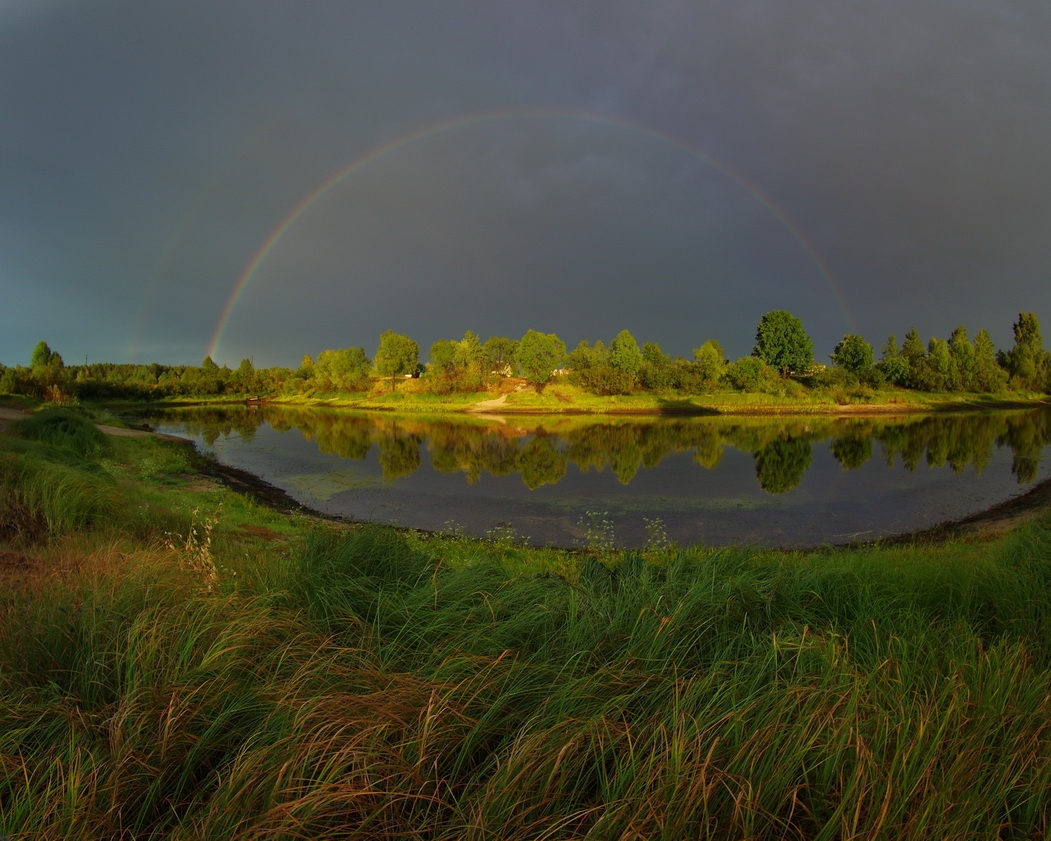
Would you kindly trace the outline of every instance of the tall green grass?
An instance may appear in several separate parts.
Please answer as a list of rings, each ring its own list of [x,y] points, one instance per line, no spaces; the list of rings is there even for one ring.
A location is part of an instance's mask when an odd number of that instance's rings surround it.
[[[1046,517],[996,541],[793,553],[735,549],[560,556],[461,540],[416,540],[391,529],[293,525],[282,544],[246,543],[237,524],[263,522],[262,512],[207,514],[206,538],[190,540],[197,510],[216,511],[208,494],[169,482],[189,464],[159,442],[99,443],[76,421],[55,415],[24,437],[0,439],[0,518],[8,544],[43,553],[39,576],[6,586],[0,597],[0,833],[15,839],[557,839],[684,838],[823,839],[1044,838],[1051,832],[1051,519]],[[123,524],[132,513],[161,521],[129,530]]]
[[[1048,644],[1051,537],[1046,520],[993,543],[798,554],[746,550],[680,551],[583,561],[573,577],[512,572],[497,553],[479,549],[473,564],[453,563],[441,540],[416,545],[392,530],[318,528],[288,555],[273,551],[243,562],[262,567],[206,595],[169,554],[140,555],[120,571],[69,578],[9,607],[0,629],[0,829],[16,838],[352,838],[371,839],[700,838],[815,839],[1043,838],[1051,831],[1051,654]]]

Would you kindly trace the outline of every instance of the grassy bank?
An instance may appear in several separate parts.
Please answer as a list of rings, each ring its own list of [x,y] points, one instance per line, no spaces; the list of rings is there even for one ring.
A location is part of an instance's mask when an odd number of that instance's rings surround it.
[[[798,388],[789,393],[772,394],[725,391],[695,395],[691,394],[642,392],[628,395],[598,396],[568,382],[555,381],[539,392],[520,381],[506,381],[487,391],[443,395],[430,392],[427,381],[410,379],[397,382],[394,391],[339,393],[339,392],[267,396],[267,402],[290,405],[339,407],[383,411],[430,414],[473,411],[481,403],[501,402],[487,410],[496,413],[586,414],[623,413],[651,414],[668,413],[720,414],[875,414],[946,410],[962,410],[1028,407],[1046,402],[1046,395],[1016,392],[1004,394],[930,393],[901,389],[869,390],[864,397]],[[200,402],[223,402],[211,397]]]
[[[566,552],[334,524],[276,514],[198,477],[186,448],[155,440],[106,438],[64,412],[13,426],[0,442],[0,829],[11,838],[683,839],[1043,838],[1051,831],[1051,518],[1046,516],[996,540],[797,553],[736,549]]]

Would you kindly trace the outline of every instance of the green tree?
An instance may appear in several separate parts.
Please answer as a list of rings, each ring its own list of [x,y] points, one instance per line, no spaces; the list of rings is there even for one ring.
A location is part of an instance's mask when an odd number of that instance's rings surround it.
[[[776,378],[777,374],[760,359],[754,356],[748,356],[739,358],[726,367],[726,378],[733,387],[743,392],[757,392],[761,389],[764,379],[764,369]]]
[[[1004,355],[1003,362],[1009,374],[1011,385],[1016,388],[1030,390],[1041,390],[1046,387],[1048,360],[1044,350],[1039,321],[1034,313],[1020,313],[1018,320],[1013,326],[1015,343],[1012,349]]]
[[[896,336],[891,333],[881,352],[881,358],[877,366],[879,372],[885,381],[897,386],[906,386],[909,380],[909,364],[904,355],[901,348],[897,345]]]
[[[813,342],[804,330],[801,320],[785,310],[774,310],[763,315],[758,325],[753,355],[767,364],[779,370],[783,378],[793,373],[805,373],[813,361]]]
[[[456,364],[457,343],[448,339],[440,339],[432,344],[429,353],[429,363],[430,373],[436,376],[449,375],[455,370]]]
[[[238,390],[245,394],[256,390],[256,373],[253,362],[248,358],[243,358],[237,370],[234,375],[234,381]]]
[[[675,376],[672,359],[664,353],[657,343],[647,342],[641,347],[642,363],[639,378],[644,387],[655,392],[663,391],[673,387]]]
[[[601,339],[592,346],[587,340],[581,340],[575,348],[567,355],[566,364],[572,368],[575,373],[581,374],[591,369],[608,365],[608,351]]]
[[[47,400],[59,400],[63,399],[68,381],[68,375],[65,369],[62,357],[48,346],[46,342],[42,341],[36,345],[31,356],[30,367],[30,378],[32,385],[29,390],[33,392],[33,396],[37,396]]]
[[[529,329],[520,341],[516,355],[516,360],[524,378],[533,385],[539,393],[550,380],[555,369],[561,365],[567,356],[564,342],[555,334],[545,334]]]
[[[908,372],[906,382],[910,387],[921,387],[916,384],[922,375],[922,369],[926,356],[926,350],[922,340],[916,328],[912,326],[906,335],[902,345],[901,354],[907,364]]]
[[[57,352],[53,351],[45,341],[39,341],[31,354],[30,369],[60,368],[65,367],[62,358]]]
[[[956,327],[951,335],[948,344],[951,362],[948,387],[954,391],[975,391],[975,357],[974,348],[963,325]]]
[[[489,372],[501,374],[513,372],[518,341],[504,337],[492,336],[486,340],[482,348],[489,366]]]
[[[621,331],[609,344],[609,365],[623,377],[625,390],[630,391],[636,386],[643,362],[643,357],[636,340],[627,329]]]
[[[855,334],[846,334],[842,340],[838,343],[830,357],[833,364],[859,376],[865,372],[873,365],[874,353],[872,346],[860,336]]]
[[[362,347],[351,347],[333,350],[327,349],[320,352],[312,367],[313,378],[318,387],[335,390],[364,390],[367,386],[371,363]]]
[[[488,368],[485,352],[479,338],[474,332],[467,330],[461,340],[456,343],[455,363],[458,375],[458,388],[466,390],[476,390],[481,387],[488,373]]]
[[[995,346],[986,330],[980,329],[974,340],[974,381],[973,386],[975,391],[985,393],[999,393],[1006,387],[1008,376],[1007,372],[997,363]]]
[[[952,360],[947,341],[938,337],[930,338],[927,355],[918,364],[917,370],[912,374],[915,386],[921,390],[934,392],[947,390],[950,386],[952,378]]]
[[[716,388],[727,371],[727,364],[723,350],[718,342],[713,339],[709,339],[699,348],[693,350],[695,366],[703,388],[710,391]]]
[[[374,362],[377,373],[381,378],[391,378],[391,392],[395,387],[395,378],[415,371],[419,361],[419,347],[417,343],[407,336],[400,334],[388,329],[380,337],[380,341],[375,355]]]

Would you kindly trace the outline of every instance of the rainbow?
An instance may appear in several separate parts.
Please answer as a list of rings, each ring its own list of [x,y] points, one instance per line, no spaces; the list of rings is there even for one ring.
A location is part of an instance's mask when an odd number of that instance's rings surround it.
[[[225,329],[237,304],[259,267],[288,230],[319,200],[341,182],[368,165],[399,150],[442,134],[483,123],[544,118],[582,121],[629,131],[641,136],[659,141],[701,161],[725,175],[757,199],[793,237],[814,264],[853,328],[854,324],[844,298],[830,271],[818,252],[788,215],[768,196],[736,170],[701,150],[671,135],[625,119],[596,113],[546,108],[526,108],[494,111],[464,115],[429,124],[403,134],[359,156],[325,179],[302,198],[270,233],[249,260],[234,285],[222,309],[207,350],[207,355],[215,358]]]

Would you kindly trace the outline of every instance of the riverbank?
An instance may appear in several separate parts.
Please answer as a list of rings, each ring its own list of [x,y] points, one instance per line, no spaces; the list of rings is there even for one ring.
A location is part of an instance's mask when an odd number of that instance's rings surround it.
[[[605,396],[594,395],[569,384],[554,383],[539,393],[521,383],[504,383],[500,388],[485,392],[438,395],[422,390],[417,381],[402,382],[393,392],[254,396],[253,403],[292,406],[307,406],[430,415],[449,413],[514,415],[789,415],[880,416],[924,412],[997,410],[1050,405],[1047,395],[1031,394],[978,395],[953,393],[931,394],[895,389],[875,393],[864,399],[849,399],[816,392],[802,397],[734,392],[693,395],[660,395],[651,393]],[[248,398],[208,399],[200,404],[243,403]],[[196,401],[165,401],[162,405],[197,405]]]

